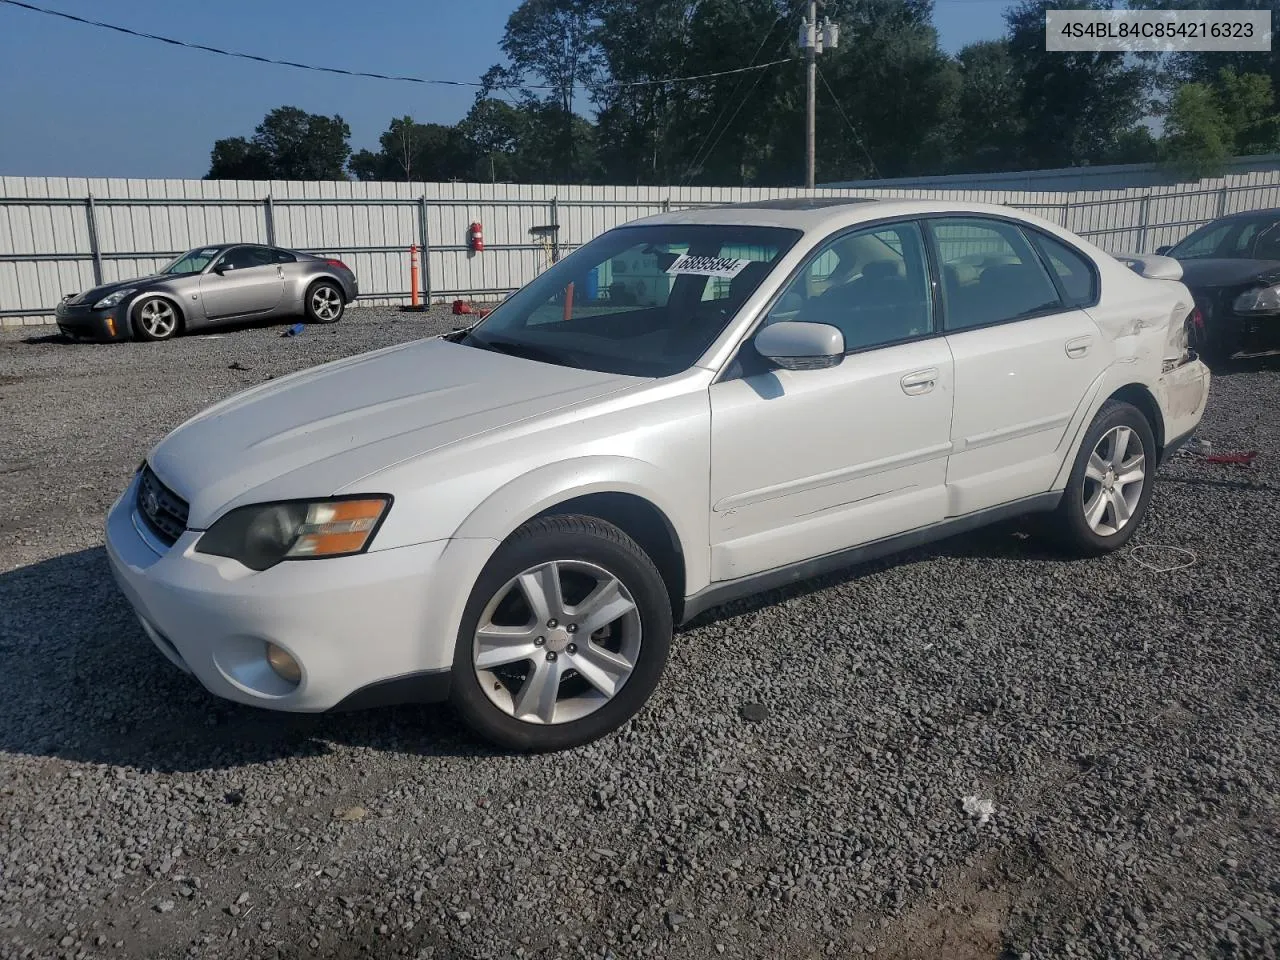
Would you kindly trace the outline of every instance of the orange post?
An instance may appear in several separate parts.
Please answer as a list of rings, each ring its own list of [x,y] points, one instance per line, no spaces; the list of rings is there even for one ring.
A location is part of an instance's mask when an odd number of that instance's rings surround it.
[[[410,250],[410,274],[411,296],[411,305],[415,308],[419,306],[419,276],[418,251],[416,245],[411,245]]]
[[[563,319],[567,321],[572,319],[574,289],[574,285],[572,282],[567,285],[565,292]]]

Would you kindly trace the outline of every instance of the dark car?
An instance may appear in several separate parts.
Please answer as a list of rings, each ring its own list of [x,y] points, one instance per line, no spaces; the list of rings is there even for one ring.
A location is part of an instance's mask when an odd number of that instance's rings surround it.
[[[1203,226],[1172,247],[1159,247],[1156,252],[1178,259],[1183,269],[1182,281],[1193,293],[1200,314],[1194,326],[1195,348],[1207,362],[1220,362],[1240,352],[1258,352],[1280,348],[1280,208],[1230,215]]]
[[[64,297],[56,309],[56,322],[64,335],[102,340],[168,340],[181,332],[246,320],[299,317],[318,323],[338,322],[347,304],[359,295],[356,275],[340,260],[274,247],[252,244],[216,244],[189,250],[152,276],[115,282]]]

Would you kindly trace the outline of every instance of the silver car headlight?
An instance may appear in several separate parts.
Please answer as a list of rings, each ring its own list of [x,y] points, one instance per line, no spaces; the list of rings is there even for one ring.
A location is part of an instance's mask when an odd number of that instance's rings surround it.
[[[119,304],[124,299],[135,292],[137,288],[129,288],[118,290],[111,293],[99,300],[94,305],[94,309],[103,309],[113,307]]]
[[[1257,288],[1245,291],[1238,296],[1234,302],[1233,307],[1234,311],[1242,313],[1275,313],[1280,312],[1280,285],[1273,285],[1267,287]]]
[[[251,505],[233,509],[216,521],[196,542],[195,552],[232,558],[253,570],[263,571],[285,560],[313,559],[362,553],[368,548],[391,503],[391,497],[382,495],[361,495],[309,501],[292,501]]]

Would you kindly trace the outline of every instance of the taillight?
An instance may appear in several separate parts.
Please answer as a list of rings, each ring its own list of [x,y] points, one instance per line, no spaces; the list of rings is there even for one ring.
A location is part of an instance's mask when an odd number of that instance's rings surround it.
[[[1204,315],[1198,304],[1190,314],[1188,320],[1191,325],[1197,332],[1202,333],[1204,329]]]
[[[334,258],[330,258],[325,260],[326,263],[335,267],[348,270],[351,269],[342,261]]]

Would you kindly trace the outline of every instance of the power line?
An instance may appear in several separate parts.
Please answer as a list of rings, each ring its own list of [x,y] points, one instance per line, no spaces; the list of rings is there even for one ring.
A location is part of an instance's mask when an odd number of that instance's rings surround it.
[[[701,163],[705,163],[710,157],[723,135],[747,101],[762,77],[762,72],[746,93],[726,125],[718,134],[704,158],[703,152],[729,108],[730,103],[736,98],[746,80],[745,76],[737,83],[704,137],[681,181],[682,185],[689,180]],[[749,62],[749,66],[753,65],[780,22],[793,11],[788,7],[778,14],[761,40]]]
[[[854,137],[855,141],[861,149],[870,165],[873,176],[877,179],[882,178],[870,153],[861,138],[858,132],[823,73],[819,68],[816,72],[831,96],[839,112],[844,119]]]
[[[151,40],[179,47],[198,50],[222,56],[299,69],[347,76],[432,85],[478,88],[486,86],[483,82],[392,75],[310,64],[256,55],[144,32],[121,26],[42,7],[19,0],[0,0],[3,4],[139,38]],[[606,86],[620,88],[691,82],[767,69],[795,58],[784,58],[767,63],[691,76],[623,82],[610,82]],[[519,84],[498,89],[558,90],[557,86]]]

